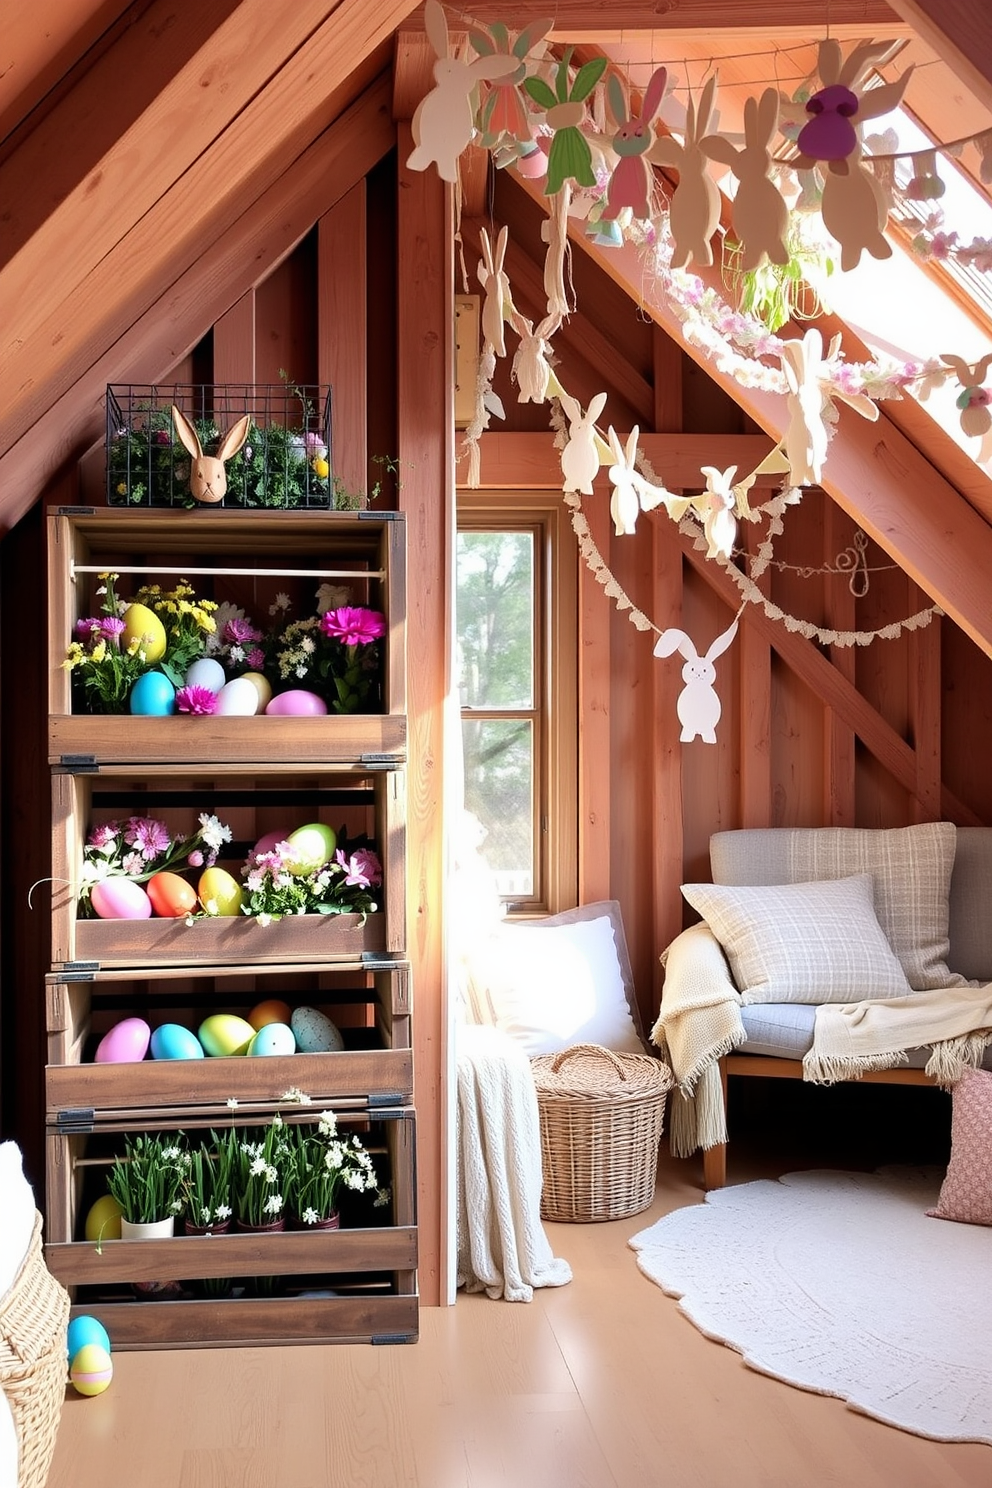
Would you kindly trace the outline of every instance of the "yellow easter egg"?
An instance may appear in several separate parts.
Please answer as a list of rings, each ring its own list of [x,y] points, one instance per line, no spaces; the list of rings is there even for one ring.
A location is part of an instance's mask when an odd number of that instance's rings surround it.
[[[259,695],[259,705],[258,712],[262,713],[270,700],[272,695],[272,688],[267,678],[261,673],[254,671],[250,671],[242,674],[243,679],[252,683]]]
[[[219,1057],[245,1054],[256,1032],[250,1023],[239,1015],[219,1013],[209,1016],[201,1024],[198,1030],[198,1038],[206,1054],[210,1056]]]
[[[157,615],[150,608],[133,602],[126,610],[123,617],[124,627],[121,638],[122,649],[126,649],[136,638],[148,664],[154,664],[161,660],[166,651],[167,641],[165,627]]]
[[[71,1362],[69,1371],[72,1384],[78,1393],[85,1396],[96,1396],[108,1388],[113,1378],[113,1364],[110,1354],[98,1343],[87,1343],[80,1348]]]
[[[197,886],[197,892],[201,905],[208,914],[224,917],[234,917],[240,914],[243,896],[241,885],[224,869],[217,867],[211,867],[204,870],[199,879]]]
[[[121,1223],[122,1211],[116,1200],[109,1194],[105,1194],[92,1205],[86,1216],[84,1228],[85,1240],[95,1243],[121,1238]]]

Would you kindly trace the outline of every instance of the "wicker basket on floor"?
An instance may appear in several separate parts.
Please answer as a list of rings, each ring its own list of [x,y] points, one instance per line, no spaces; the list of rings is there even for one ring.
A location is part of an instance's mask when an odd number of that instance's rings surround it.
[[[16,1431],[19,1454],[18,1488],[44,1488],[51,1464],[67,1383],[66,1333],[70,1308],[70,1296],[46,1267],[42,1242],[42,1216],[37,1212],[31,1243],[12,1287],[0,1300],[0,1385],[7,1396]]]
[[[538,1100],[543,1170],[541,1217],[551,1221],[590,1222],[611,1220],[638,1213],[650,1205],[654,1195],[659,1142],[662,1133],[667,1092],[674,1084],[669,1066],[648,1055],[618,1054],[597,1045],[580,1044],[550,1056],[539,1056],[531,1060]]]

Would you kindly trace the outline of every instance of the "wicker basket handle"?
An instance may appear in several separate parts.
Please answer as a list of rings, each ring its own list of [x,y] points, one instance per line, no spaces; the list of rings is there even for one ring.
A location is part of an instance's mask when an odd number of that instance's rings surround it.
[[[614,1052],[602,1046],[591,1044],[578,1044],[557,1052],[551,1062],[550,1069],[552,1073],[557,1073],[566,1060],[577,1054],[589,1053],[604,1057],[610,1062],[621,1079],[626,1082],[628,1077],[621,1060]]]

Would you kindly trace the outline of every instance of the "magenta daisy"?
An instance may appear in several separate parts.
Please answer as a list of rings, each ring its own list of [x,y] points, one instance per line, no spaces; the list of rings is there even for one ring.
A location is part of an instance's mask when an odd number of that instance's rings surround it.
[[[350,886],[365,888],[381,882],[381,866],[375,853],[365,849],[359,849],[347,856],[340,848],[335,855],[335,862],[345,871],[345,883]]]
[[[224,639],[228,644],[241,645],[251,642],[255,642],[261,639],[261,634],[246,620],[236,617],[227,622],[224,629]]]
[[[103,638],[119,647],[120,637],[125,628],[125,623],[121,618],[110,616],[104,616],[99,623],[100,632]]]
[[[87,845],[102,849],[112,844],[121,828],[121,824],[115,821],[106,823],[93,828],[87,839]]]
[[[215,714],[217,707],[217,695],[208,688],[194,685],[181,688],[177,691],[175,700],[177,710],[182,713],[201,715]]]
[[[149,818],[133,817],[127,822],[124,833],[124,842],[138,851],[144,859],[151,861],[171,848],[171,839],[165,826],[162,822]]]
[[[264,666],[265,656],[263,651],[256,647],[249,650],[247,654],[247,660],[249,667],[255,670],[259,670]]]
[[[384,635],[386,629],[385,616],[379,612],[363,607],[344,606],[333,610],[327,610],[321,618],[321,628],[325,636],[336,639],[349,646],[369,644]]]

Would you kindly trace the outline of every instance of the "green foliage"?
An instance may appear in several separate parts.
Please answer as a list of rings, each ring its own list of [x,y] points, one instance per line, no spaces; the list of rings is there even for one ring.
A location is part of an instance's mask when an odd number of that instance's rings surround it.
[[[826,248],[811,241],[793,222],[785,238],[790,255],[787,264],[779,265],[767,261],[755,269],[743,270],[740,266],[741,246],[728,238],[724,245],[724,279],[736,295],[738,308],[761,322],[773,334],[791,319],[813,319],[822,312],[823,306],[812,280],[828,278],[835,266]]]
[[[289,1152],[286,1163],[286,1207],[302,1225],[313,1225],[332,1216],[337,1210],[339,1195],[343,1187],[358,1193],[376,1190],[377,1181],[371,1159],[357,1135],[346,1137],[338,1133],[335,1115],[330,1111],[324,1111],[315,1127],[293,1126],[288,1133]]]
[[[181,1213],[183,1208],[182,1191],[189,1164],[189,1154],[184,1148],[182,1134],[167,1138],[142,1133],[126,1137],[123,1157],[114,1160],[107,1177],[107,1189],[119,1205],[124,1219],[131,1223],[154,1223]]]

